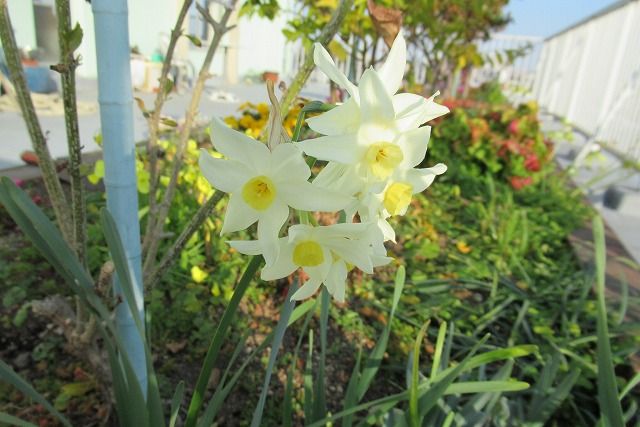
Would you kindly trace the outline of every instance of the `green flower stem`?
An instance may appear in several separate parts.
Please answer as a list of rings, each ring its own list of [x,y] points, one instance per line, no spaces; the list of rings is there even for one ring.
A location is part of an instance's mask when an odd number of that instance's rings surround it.
[[[73,224],[74,242],[73,246],[81,263],[86,264],[86,211],[84,191],[80,166],[82,162],[77,110],[75,70],[78,64],[74,56],[74,50],[70,45],[72,26],[69,0],[56,0],[56,13],[58,21],[58,36],[60,51],[60,64],[51,67],[60,73],[61,78],[64,110],[69,156],[69,163],[68,170],[71,180],[71,204]]]
[[[198,414],[203,402],[204,394],[213,368],[216,360],[239,304],[247,289],[263,261],[262,257],[254,256],[248,264],[238,284],[233,293],[231,300],[227,306],[208,349],[188,410],[185,427],[194,427],[196,423]]]
[[[46,140],[39,122],[27,85],[11,23],[8,11],[7,0],[0,0],[0,40],[3,47],[10,76],[32,143],[43,176],[43,180],[55,214],[57,222],[65,241],[73,244],[73,234],[71,222],[72,217],[60,182],[57,176],[55,165],[46,144]]]
[[[285,94],[280,103],[280,108],[282,117],[286,117],[291,105],[304,86],[315,66],[313,58],[313,45],[309,45],[305,52],[305,60]],[[342,23],[353,4],[353,0],[341,0],[338,6],[334,12],[329,23],[325,27],[316,41],[326,46],[333,38],[340,28]]]

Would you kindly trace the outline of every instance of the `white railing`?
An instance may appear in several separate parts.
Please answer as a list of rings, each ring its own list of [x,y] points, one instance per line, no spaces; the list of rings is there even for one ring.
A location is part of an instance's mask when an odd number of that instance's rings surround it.
[[[603,141],[615,152],[631,159],[640,160],[640,0],[617,3],[608,10],[545,40],[538,65],[534,87],[534,93],[541,106],[552,114],[565,118],[576,127],[589,135],[591,141]]]
[[[489,81],[498,81],[505,93],[513,103],[518,103],[533,99],[533,86],[535,78],[536,66],[540,53],[543,38],[527,36],[502,34],[494,34],[490,39],[479,44],[478,50],[485,59],[485,64],[472,70],[469,80],[470,87],[477,87]],[[510,61],[508,52],[519,53],[514,60]]]

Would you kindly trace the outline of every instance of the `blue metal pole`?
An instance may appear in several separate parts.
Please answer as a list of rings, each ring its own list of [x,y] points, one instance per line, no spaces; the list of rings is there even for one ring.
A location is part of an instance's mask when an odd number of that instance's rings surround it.
[[[116,222],[123,243],[132,276],[137,308],[141,319],[144,319],[144,305],[141,263],[140,231],[138,217],[138,204],[133,119],[133,100],[130,70],[130,54],[127,0],[92,0],[92,7],[94,18],[97,62],[100,112],[102,131],[105,172],[104,180],[107,194],[107,207]],[[146,362],[142,338],[138,332],[126,303],[120,303],[116,309],[116,323],[145,397],[147,390]],[[117,277],[114,282],[115,294],[122,294]]]

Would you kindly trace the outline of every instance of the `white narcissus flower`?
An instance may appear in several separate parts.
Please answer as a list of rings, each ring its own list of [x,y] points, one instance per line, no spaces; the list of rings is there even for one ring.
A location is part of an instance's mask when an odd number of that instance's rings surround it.
[[[399,166],[414,167],[424,159],[430,134],[430,126],[403,131],[396,124],[394,108],[389,95],[376,71],[370,69],[365,71],[360,82],[360,123],[356,132],[347,134],[336,134],[299,142],[304,152],[319,159],[333,161],[353,169],[353,173],[361,179],[363,185],[368,183],[386,181]]]
[[[448,108],[434,102],[434,98],[439,94],[438,92],[429,98],[425,98],[419,95],[410,93],[395,94],[401,87],[406,64],[406,43],[401,31],[394,41],[385,62],[377,71],[388,95],[391,96],[394,111],[396,125],[400,131],[414,129],[425,123],[449,112]],[[347,90],[350,96],[346,102],[321,115],[306,120],[311,129],[323,135],[337,135],[354,133],[360,125],[360,91],[337,67],[328,53],[321,44],[316,43],[314,51],[314,62],[330,79]]]
[[[292,299],[299,300],[306,299],[314,294],[323,283],[330,294],[338,301],[343,302],[345,295],[345,282],[351,264],[364,272],[371,274],[374,267],[384,265],[392,260],[387,256],[378,229],[370,224],[356,224],[338,224],[327,226],[294,225],[289,228],[288,237],[279,238],[279,255],[275,262],[261,271],[261,279],[266,280],[274,280],[286,277],[301,267],[310,278],[293,294]],[[230,241],[230,245],[240,252],[249,255],[261,255],[260,245],[253,241]]]
[[[258,221],[257,234],[267,265],[273,263],[277,257],[279,248],[278,237],[281,228],[289,218],[289,206],[299,210],[316,211],[336,211],[345,207],[352,200],[348,196],[319,187],[308,182],[311,172],[296,144],[287,143],[278,145],[272,152],[264,144],[230,128],[218,119],[212,119],[211,131],[214,148],[227,159],[214,158],[202,149],[199,161],[200,169],[205,177],[215,188],[231,194],[225,216],[221,234],[242,230]]]
[[[369,192],[355,203],[350,204],[345,210],[348,217],[352,217],[357,212],[362,222],[376,222],[384,237],[384,241],[390,240],[395,242],[395,232],[387,220],[390,216],[405,215],[413,196],[422,192],[432,184],[436,176],[445,173],[447,168],[444,164],[440,163],[430,168],[414,169],[399,169],[388,181],[382,190],[378,192]]]

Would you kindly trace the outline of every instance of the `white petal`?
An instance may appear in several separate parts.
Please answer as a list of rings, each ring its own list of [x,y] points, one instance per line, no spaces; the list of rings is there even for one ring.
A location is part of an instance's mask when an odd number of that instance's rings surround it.
[[[358,90],[354,84],[350,82],[344,73],[340,71],[331,57],[324,47],[319,43],[315,43],[314,48],[314,62],[328,77],[340,86],[346,89],[351,96],[357,99],[358,97]]]
[[[214,117],[211,123],[211,129],[212,143],[218,151],[230,159],[238,161],[248,166],[252,170],[262,174],[268,164],[270,152],[266,145],[253,139],[242,133],[229,128],[224,122]]]
[[[345,164],[352,164],[359,160],[360,149],[357,145],[357,134],[347,134],[345,135],[326,136],[304,141],[298,143],[306,154],[321,160],[336,161]]]
[[[394,109],[391,97],[384,86],[377,72],[372,69],[366,69],[360,81],[360,97],[361,117],[362,123],[372,123],[384,126],[386,124],[392,123],[395,117]]]
[[[406,65],[406,53],[407,49],[405,40],[401,32],[399,32],[391,47],[385,62],[379,69],[379,75],[389,94],[392,95],[396,93],[401,86]]]
[[[261,248],[260,243],[256,240],[247,241],[243,240],[237,240],[235,241],[226,241],[230,246],[242,254],[249,255],[261,255]]]
[[[407,181],[412,185],[414,194],[422,192],[432,184],[436,176],[444,173],[447,169],[444,164],[440,163],[431,168],[413,169],[407,171],[406,176]]]
[[[225,192],[230,193],[237,191],[247,180],[251,178],[252,172],[244,165],[234,160],[227,160],[214,158],[203,149],[200,149],[199,166],[202,173],[212,186]]]
[[[427,122],[443,115],[449,112],[448,108],[433,101],[433,97],[426,99],[419,95],[407,93],[402,93],[393,96],[393,103],[396,114],[396,126],[402,131],[414,129]]]
[[[352,195],[362,190],[363,185],[365,184],[353,167],[335,162],[329,162],[318,174],[313,180],[313,184],[320,187],[332,189],[348,195]]]
[[[342,209],[350,203],[352,199],[350,196],[323,188],[312,184],[307,181],[278,181],[276,184],[279,197],[290,206],[296,209],[310,211],[334,212]]]
[[[276,146],[271,155],[271,174],[276,175],[279,173],[284,173],[290,178],[306,180],[312,175],[309,167],[303,157],[301,148],[297,144],[291,143],[284,143]]]
[[[298,267],[293,263],[292,256],[293,246],[289,243],[287,237],[278,239],[278,256],[272,265],[264,267],[261,272],[261,279],[266,281],[279,279],[291,275]]]
[[[344,302],[345,298],[345,288],[348,271],[345,262],[339,259],[338,261],[334,262],[328,275],[324,282],[326,288],[336,301],[340,302]]]
[[[396,235],[394,230],[386,219],[382,218],[378,218],[377,225],[383,234],[384,238],[384,241],[391,241],[396,242]]]
[[[404,169],[412,168],[421,163],[425,157],[430,136],[431,128],[430,126],[426,126],[406,132],[399,135],[396,143],[402,148],[403,158],[400,167]]]
[[[339,105],[324,113],[314,117],[306,119],[307,123],[312,130],[324,135],[338,135],[357,132],[357,129],[360,123],[360,107],[352,97],[343,104]]]
[[[310,279],[304,283],[302,287],[301,287],[295,292],[291,298],[291,300],[302,300],[310,297],[314,295],[317,291],[321,284],[321,281],[319,280]]]
[[[278,237],[281,229],[289,217],[289,207],[285,204],[276,199],[270,207],[265,211],[259,213],[257,233],[258,240],[262,248],[262,252],[267,266],[269,266],[277,259],[279,250]]]
[[[247,205],[239,194],[232,194],[229,200],[226,211],[221,234],[242,230],[248,227],[258,220],[258,214],[256,210]]]
[[[360,240],[338,239],[334,239],[329,242],[326,242],[326,246],[335,252],[344,260],[358,267],[362,271],[370,274],[373,273],[373,268],[370,257],[371,253],[368,242]]]

